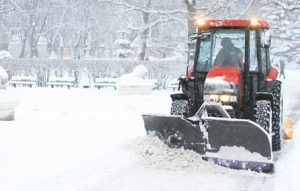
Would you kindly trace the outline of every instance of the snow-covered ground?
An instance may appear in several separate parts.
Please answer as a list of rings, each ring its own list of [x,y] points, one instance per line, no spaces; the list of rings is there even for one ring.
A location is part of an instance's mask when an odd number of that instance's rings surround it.
[[[208,190],[228,190],[232,191],[251,190],[299,190],[298,173],[300,169],[300,141],[297,121],[300,115],[300,86],[298,86],[300,71],[286,71],[287,78],[284,82],[286,115],[291,116],[294,120],[294,140],[286,142],[281,155],[276,163],[275,174],[265,174],[241,170],[241,171],[224,168],[201,160],[200,156],[191,151],[187,151],[180,149],[171,149],[167,147],[154,137],[147,137],[143,126],[142,113],[153,113],[168,114],[171,102],[169,98],[170,91],[155,91],[152,95],[138,96],[118,96],[116,91],[112,89],[83,89],[13,88],[8,88],[7,93],[19,99],[21,103],[16,110],[14,122],[0,121],[0,191],[7,191],[142,191],[153,190],[157,191]]]

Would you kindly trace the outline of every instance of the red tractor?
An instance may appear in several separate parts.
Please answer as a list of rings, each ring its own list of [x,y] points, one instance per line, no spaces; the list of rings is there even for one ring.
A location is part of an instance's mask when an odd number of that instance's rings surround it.
[[[274,151],[281,150],[282,138],[282,101],[281,82],[277,80],[278,69],[271,66],[269,52],[271,39],[268,23],[262,20],[207,20],[199,19],[195,22],[198,29],[198,33],[190,35],[191,42],[195,40],[194,54],[189,53],[188,58],[193,57],[193,64],[188,66],[186,75],[180,78],[181,93],[171,95],[172,100],[171,115],[166,116],[158,115],[142,115],[147,133],[154,132],[167,144],[172,147],[182,147],[193,150],[203,155],[203,159],[212,161],[220,165],[238,169],[249,169],[267,172],[273,171],[274,166],[273,159]],[[224,151],[237,153],[237,158],[224,157]],[[260,156],[255,158],[238,158],[242,154],[248,156],[246,152]]]

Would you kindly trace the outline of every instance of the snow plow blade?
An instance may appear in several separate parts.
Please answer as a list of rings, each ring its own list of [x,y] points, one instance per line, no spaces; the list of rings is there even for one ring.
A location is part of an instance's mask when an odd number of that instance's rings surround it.
[[[209,118],[202,119],[205,121],[207,129],[208,141],[210,147],[206,153],[206,156],[202,159],[207,160],[219,165],[236,169],[248,169],[256,171],[267,172],[273,172],[274,168],[271,139],[270,135],[262,128],[257,124],[249,120],[237,119],[207,117]],[[242,152],[237,152],[233,158],[228,158],[218,151],[222,148],[220,147],[231,147],[232,149],[237,148],[244,148],[246,153]],[[246,158],[241,156],[247,154]]]
[[[164,142],[171,147],[183,147],[194,151],[202,155],[204,160],[211,161],[216,164],[235,169],[248,169],[256,171],[268,172],[272,172],[274,168],[271,146],[271,142],[270,135],[262,128],[257,124],[249,120],[225,118],[219,117],[208,117],[200,119],[199,117],[186,118],[184,117],[173,115],[143,115],[144,122],[146,131],[149,135],[152,131]],[[250,154],[254,153],[259,154],[261,161],[254,157],[244,158],[240,161],[239,157],[235,158],[227,158],[217,154],[222,147],[238,147],[245,148]]]
[[[147,134],[155,133],[159,138],[169,146],[175,148],[183,147],[186,149],[190,149],[196,151],[197,153],[204,154],[206,147],[205,140],[202,132],[199,127],[199,120],[193,121],[194,120],[189,120],[180,116],[172,115],[143,115],[145,127]]]
[[[272,158],[272,147],[271,143],[270,136],[266,131],[257,124],[249,120],[238,119],[222,118],[218,118],[211,117],[203,120],[207,123],[208,141],[210,145],[213,150],[218,150],[222,146],[226,146],[230,147],[234,146],[243,147],[250,151],[250,152],[254,152],[258,153],[264,157],[270,159]]]

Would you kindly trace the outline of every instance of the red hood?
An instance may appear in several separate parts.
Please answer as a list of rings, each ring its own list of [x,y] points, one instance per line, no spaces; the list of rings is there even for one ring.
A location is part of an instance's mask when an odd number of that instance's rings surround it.
[[[228,82],[235,83],[233,84],[240,85],[241,83],[241,70],[239,66],[216,66],[212,68],[211,68],[209,72],[208,73],[207,78],[223,77],[223,81],[224,80]]]

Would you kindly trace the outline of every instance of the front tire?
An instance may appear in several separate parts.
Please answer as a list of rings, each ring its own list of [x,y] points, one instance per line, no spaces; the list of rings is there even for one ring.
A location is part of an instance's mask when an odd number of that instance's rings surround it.
[[[280,81],[276,81],[275,83],[269,91],[269,92],[273,94],[274,99],[273,104],[273,109],[272,107],[273,112],[272,114],[273,116],[272,121],[273,119],[272,130],[272,147],[273,151],[277,151],[281,149],[283,141],[283,128],[282,130],[283,114],[282,110],[283,108],[283,101],[281,87],[281,83]]]
[[[272,125],[272,115],[271,102],[266,100],[257,100],[255,103],[254,109],[254,113],[253,117],[255,122],[261,126],[266,132],[270,134],[271,133]]]

